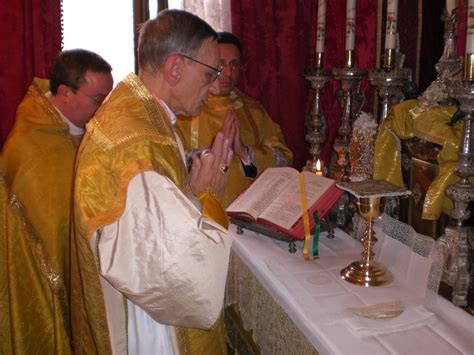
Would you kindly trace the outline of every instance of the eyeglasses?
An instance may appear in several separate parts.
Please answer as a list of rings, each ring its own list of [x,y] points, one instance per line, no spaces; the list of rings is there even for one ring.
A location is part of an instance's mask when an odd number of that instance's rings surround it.
[[[71,86],[71,88],[75,94],[79,93],[87,97],[98,107],[102,104],[105,98],[105,96],[104,95],[100,95],[96,96],[89,95],[81,91],[79,87],[79,89],[73,88]]]
[[[197,60],[189,56],[184,54],[179,54],[182,56],[190,60],[206,67],[214,71],[213,75],[212,82],[216,80],[220,75],[222,72],[223,68],[222,66],[214,67]]]

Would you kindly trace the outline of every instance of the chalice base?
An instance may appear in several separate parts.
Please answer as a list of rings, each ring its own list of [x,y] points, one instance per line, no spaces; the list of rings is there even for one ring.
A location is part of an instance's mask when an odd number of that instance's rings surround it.
[[[368,264],[362,261],[355,261],[345,268],[341,270],[340,274],[343,279],[351,283],[367,287],[378,286],[389,284],[393,279],[391,272],[387,270],[384,266],[376,262],[372,262]]]

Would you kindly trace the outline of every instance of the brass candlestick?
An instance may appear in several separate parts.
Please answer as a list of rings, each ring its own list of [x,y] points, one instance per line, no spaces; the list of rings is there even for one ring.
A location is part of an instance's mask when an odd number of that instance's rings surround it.
[[[359,198],[357,204],[359,213],[367,222],[367,228],[361,240],[365,250],[361,253],[362,259],[352,263],[340,272],[342,278],[351,283],[368,287],[371,286],[378,286],[386,284],[393,280],[392,274],[383,266],[374,260],[374,256],[373,247],[377,240],[373,228],[373,221],[379,217],[383,212],[385,205],[385,197],[366,197],[364,198]]]

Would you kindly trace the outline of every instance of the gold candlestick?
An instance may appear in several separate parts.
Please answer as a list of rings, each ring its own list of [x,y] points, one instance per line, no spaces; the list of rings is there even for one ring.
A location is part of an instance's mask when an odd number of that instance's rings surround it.
[[[346,50],[345,53],[345,68],[354,68],[355,66],[355,51],[353,50]]]
[[[359,214],[368,222],[366,230],[361,241],[364,246],[364,250],[361,255],[363,259],[352,263],[340,272],[342,278],[351,283],[368,287],[371,286],[378,286],[390,283],[393,279],[392,274],[383,266],[374,260],[374,256],[373,247],[377,240],[373,228],[373,221],[380,216],[383,212],[385,204],[385,197],[368,197],[359,199],[357,203]]]
[[[394,48],[386,48],[385,51],[383,67],[384,70],[389,71],[395,68],[395,59],[396,49]]]
[[[473,82],[474,80],[474,53],[466,53],[465,57],[464,70],[464,80],[468,82]]]
[[[315,65],[316,68],[321,69],[323,68],[323,66],[324,60],[323,62],[324,57],[324,53],[322,52],[316,52]]]

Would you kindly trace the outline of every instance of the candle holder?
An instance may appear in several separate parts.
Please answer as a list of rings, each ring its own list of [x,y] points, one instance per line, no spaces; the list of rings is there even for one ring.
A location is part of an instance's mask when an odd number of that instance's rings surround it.
[[[344,60],[346,69],[347,68],[354,68],[355,66],[355,50],[345,50],[345,60]]]
[[[379,95],[382,100],[381,105],[381,111],[378,122],[381,124],[387,117],[391,107],[395,104],[400,102],[403,97],[401,89],[405,80],[410,77],[411,74],[409,69],[401,68],[394,68],[387,70],[384,66],[384,69],[376,69],[370,72],[369,73],[369,79],[371,84],[376,87]]]
[[[465,56],[464,76],[465,81],[473,82],[474,80],[474,53],[467,53]]]
[[[335,180],[342,181],[348,181],[350,173],[349,149],[350,137],[352,130],[352,124],[355,118],[359,113],[364,101],[364,97],[360,90],[360,83],[366,72],[365,70],[347,66],[344,68],[339,68],[333,69],[334,78],[341,82],[341,87],[336,93],[342,108],[342,114],[337,136],[333,147],[338,156],[337,165],[331,166],[331,175]]]
[[[314,173],[318,172],[317,162],[321,160],[320,154],[321,152],[321,144],[323,144],[326,138],[326,124],[321,106],[320,93],[325,83],[331,78],[330,71],[319,67],[317,67],[309,69],[305,72],[305,78],[312,83],[310,84],[314,90],[314,98],[310,112],[307,114],[306,119],[307,134],[305,135],[305,139],[310,145],[309,153],[310,157],[307,161],[304,169]],[[322,60],[322,52],[318,57]],[[320,165],[319,171],[323,171]]]
[[[443,53],[435,67],[438,74],[436,79],[429,86],[418,99],[419,102],[415,111],[419,111],[431,108],[439,105],[444,106],[454,105],[454,101],[449,95],[450,87],[455,75],[461,71],[462,67],[457,51],[456,40],[456,34],[457,10],[453,10],[450,16],[445,9],[442,17],[445,24],[444,29],[444,46]]]
[[[389,196],[399,196],[408,194],[410,192],[384,181],[374,180],[367,180],[356,182],[344,182],[336,184],[338,187],[354,195],[358,199],[357,204],[359,213],[364,220],[367,221],[367,227],[361,240],[364,247],[360,260],[351,263],[340,272],[341,277],[348,282],[366,287],[379,286],[390,283],[393,279],[392,274],[381,264],[375,261],[373,247],[377,240],[373,228],[373,224],[374,220],[381,216],[384,210],[385,204],[385,198]]]
[[[385,51],[384,59],[383,68],[385,71],[390,71],[395,68],[396,49],[394,48],[386,48]]]
[[[474,201],[474,185],[470,183],[469,178],[474,176],[474,149],[473,144],[474,140],[473,135],[474,105],[474,83],[467,77],[463,82],[459,82],[452,81],[450,87],[450,96],[457,99],[460,103],[460,109],[464,114],[462,118],[463,127],[460,145],[458,154],[459,158],[457,165],[454,170],[461,180],[446,189],[446,195],[452,199],[454,203],[454,207],[450,214],[451,217],[456,220],[456,226],[448,226],[445,231],[447,248],[449,251],[447,267],[444,271],[445,277],[453,287],[453,303],[459,306],[467,306],[467,295],[470,283],[470,278],[469,267],[470,263],[469,258],[470,254],[468,240],[468,236],[474,232],[472,227],[464,226],[464,222],[470,218],[469,203]]]
[[[453,10],[449,15],[445,8],[442,18],[444,22],[444,44],[443,53],[435,67],[438,74],[436,81],[447,93],[448,87],[456,74],[460,72],[462,68],[462,64],[457,52],[456,35],[457,10]],[[448,98],[440,103],[444,105],[450,105],[454,102]]]
[[[316,52],[315,64],[315,68],[317,69],[321,69],[323,68],[323,64],[324,54],[323,52]],[[310,69],[310,71],[313,70],[315,69]],[[311,79],[306,79],[309,80]]]

